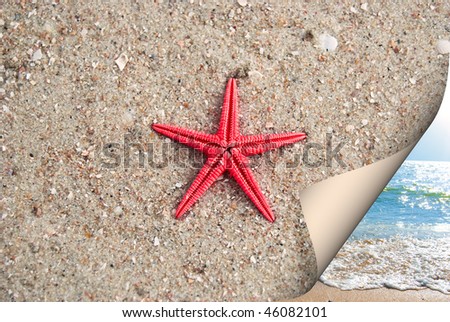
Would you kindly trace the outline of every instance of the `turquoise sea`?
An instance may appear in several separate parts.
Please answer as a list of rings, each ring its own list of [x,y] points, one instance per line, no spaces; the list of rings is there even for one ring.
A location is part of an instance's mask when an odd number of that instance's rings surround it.
[[[450,162],[418,161],[406,160],[378,198],[347,242],[320,278],[325,284],[343,289],[366,289],[382,287],[394,288],[404,290],[430,288],[450,295]]]

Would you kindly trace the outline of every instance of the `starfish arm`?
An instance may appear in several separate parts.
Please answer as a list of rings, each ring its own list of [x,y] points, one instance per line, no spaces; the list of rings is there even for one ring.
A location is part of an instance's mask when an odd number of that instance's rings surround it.
[[[223,154],[208,158],[205,164],[198,174],[196,178],[187,191],[180,203],[176,211],[175,217],[179,218],[194,204],[215,181],[219,177],[226,171],[226,161]]]
[[[217,134],[220,138],[228,143],[232,141],[239,135],[238,120],[238,108],[237,87],[235,79],[231,78],[227,84],[222,108],[222,112],[218,130]]]
[[[228,170],[232,176],[261,213],[269,222],[274,222],[275,218],[269,205],[261,190],[254,177],[252,172],[249,168],[247,158],[236,149],[232,149],[231,157],[230,155],[229,160]]]
[[[179,127],[163,124],[153,124],[152,127],[153,130],[161,134],[185,145],[193,148],[203,152],[204,154],[209,155],[216,154],[220,147],[220,143],[219,139],[217,135],[209,134]]]
[[[270,150],[276,149],[288,144],[292,144],[305,139],[308,136],[304,133],[282,133],[280,134],[267,134],[257,135],[241,136],[237,138],[237,142],[236,147],[241,148],[242,155],[249,156],[263,153]]]

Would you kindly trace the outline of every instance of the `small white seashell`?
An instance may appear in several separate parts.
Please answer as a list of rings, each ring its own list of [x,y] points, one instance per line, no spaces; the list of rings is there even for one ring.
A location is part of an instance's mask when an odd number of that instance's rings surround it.
[[[444,40],[442,39],[437,41],[436,47],[437,51],[441,54],[446,54],[450,53],[450,41],[448,40]]]
[[[124,53],[122,53],[115,61],[120,71],[123,71],[128,61],[128,58],[126,54]]]
[[[42,59],[43,55],[41,49],[39,49],[35,51],[32,56],[32,60],[35,61]]]
[[[123,213],[123,209],[119,206],[118,206],[114,209],[114,213],[117,215],[119,215]]]
[[[248,3],[247,0],[237,0],[238,4],[243,7],[245,7],[247,4]]]
[[[253,80],[260,78],[264,77],[263,76],[260,72],[252,70],[253,71],[249,71],[248,74],[249,78]]]
[[[319,40],[321,48],[327,51],[333,51],[337,48],[338,44],[338,42],[336,38],[328,34],[323,34],[319,36]]]
[[[134,118],[134,113],[132,111],[126,110],[123,115],[122,120],[125,125],[129,125],[133,124]]]

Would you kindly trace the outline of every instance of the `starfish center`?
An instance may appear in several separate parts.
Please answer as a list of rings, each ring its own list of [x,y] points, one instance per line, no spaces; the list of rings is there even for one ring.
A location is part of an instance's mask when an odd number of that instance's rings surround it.
[[[209,134],[165,124],[152,124],[153,129],[159,133],[183,144],[203,152],[207,157],[207,161],[181,201],[176,211],[175,217],[180,218],[223,173],[229,172],[256,207],[268,221],[273,222],[275,218],[266,199],[254,177],[250,168],[246,166],[248,162],[247,157],[258,154],[306,139],[306,133],[289,133],[257,135],[241,135],[239,130],[238,117],[238,101],[236,79],[230,79],[226,88],[219,127],[217,134]]]
[[[234,142],[229,144],[225,147],[225,151],[230,153],[233,152],[231,151],[234,147],[235,149],[236,143]]]

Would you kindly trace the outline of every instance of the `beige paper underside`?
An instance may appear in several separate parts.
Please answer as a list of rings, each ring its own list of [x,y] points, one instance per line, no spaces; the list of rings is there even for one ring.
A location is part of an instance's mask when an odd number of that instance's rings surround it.
[[[300,199],[306,224],[307,224],[316,255],[318,271],[318,276],[320,276],[356,227],[405,159],[417,142],[391,156],[356,170],[324,180],[302,191],[300,195]]]

